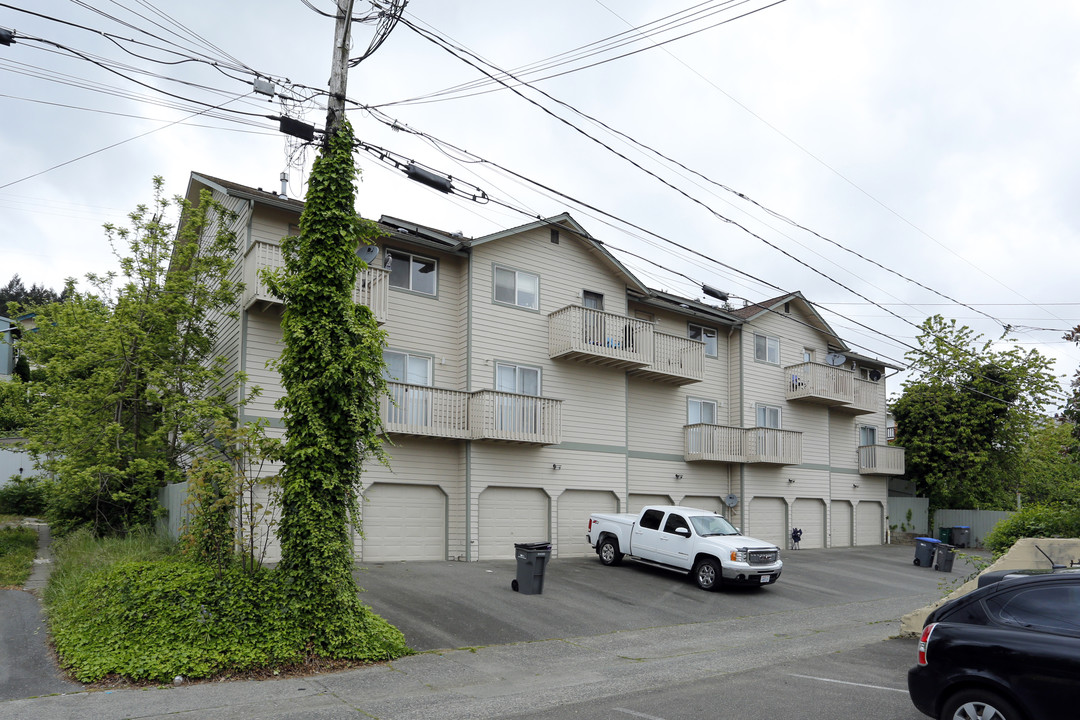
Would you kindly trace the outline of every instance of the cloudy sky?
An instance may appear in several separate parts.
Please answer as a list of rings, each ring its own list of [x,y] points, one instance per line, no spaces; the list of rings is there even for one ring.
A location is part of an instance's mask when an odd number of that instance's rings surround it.
[[[1072,375],[1080,364],[1080,349],[1061,340],[1062,331],[1080,323],[1080,299],[1076,290],[1080,131],[1080,4],[1067,0],[1020,4],[1001,0],[739,1],[552,0],[538,5],[492,0],[413,0],[383,44],[349,73],[350,117],[360,139],[482,189],[494,202],[481,204],[419,186],[364,152],[357,209],[368,218],[390,215],[475,237],[567,210],[651,286],[698,298],[703,282],[750,301],[800,289],[856,351],[901,364],[925,316],[942,313],[993,339],[1007,335],[1056,359],[1057,373]],[[283,102],[252,93],[252,71],[273,79],[290,115],[321,127],[330,65],[333,0],[122,0],[8,0],[0,6],[0,28],[15,29],[15,44],[0,49],[0,284],[17,272],[24,281],[60,289],[65,279],[116,267],[101,227],[150,199],[151,177],[163,175],[168,193],[183,193],[191,170],[270,190],[289,172],[288,195],[302,199],[313,152],[292,145],[276,129]],[[377,31],[374,23],[354,24],[353,55],[361,55]],[[478,69],[513,71],[518,93],[493,82]],[[371,12],[371,4],[357,1],[357,15]],[[181,62],[192,55],[217,63]],[[394,121],[416,132],[390,130]]]

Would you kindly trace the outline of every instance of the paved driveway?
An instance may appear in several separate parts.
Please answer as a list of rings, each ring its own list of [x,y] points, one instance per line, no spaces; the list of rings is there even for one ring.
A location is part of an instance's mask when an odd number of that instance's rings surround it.
[[[516,570],[516,561],[379,563],[361,567],[356,574],[364,602],[403,631],[414,650],[456,648],[594,635],[646,628],[678,625],[894,598],[908,598],[912,610],[941,595],[941,584],[957,582],[971,570],[958,560],[951,574],[913,565],[913,546],[877,546],[853,548],[791,551],[784,554],[784,572],[777,585],[756,588],[731,587],[712,593],[701,591],[684,576],[630,562],[617,567],[603,567],[596,558],[554,558],[547,566],[542,595],[523,595],[510,589]]]

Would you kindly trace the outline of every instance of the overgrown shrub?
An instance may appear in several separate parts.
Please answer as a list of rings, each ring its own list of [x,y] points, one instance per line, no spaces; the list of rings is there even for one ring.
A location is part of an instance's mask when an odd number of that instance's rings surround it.
[[[10,514],[26,516],[34,516],[43,514],[46,509],[46,490],[45,485],[38,477],[26,475],[12,475],[8,483],[0,488],[0,514]]]
[[[1008,551],[1019,539],[1027,537],[1080,537],[1080,508],[1061,506],[1032,505],[1024,508],[1005,520],[1000,521],[984,539],[984,544],[997,557]]]
[[[221,570],[164,552],[165,546],[149,537],[97,540],[81,530],[57,546],[58,566],[44,595],[54,642],[62,663],[80,681],[93,682],[114,674],[137,680],[168,681],[177,675],[193,678],[300,662],[308,656],[307,633],[278,575],[270,570],[245,571],[238,563]],[[410,653],[401,632],[365,607],[350,630],[351,636],[362,638],[350,659],[368,661],[392,659]],[[78,567],[94,545],[101,549],[92,560]],[[156,560],[142,559],[139,555],[154,555]]]
[[[38,539],[37,531],[31,528],[21,527],[14,528],[0,528],[0,587],[9,586],[22,586],[30,576],[37,549]]]

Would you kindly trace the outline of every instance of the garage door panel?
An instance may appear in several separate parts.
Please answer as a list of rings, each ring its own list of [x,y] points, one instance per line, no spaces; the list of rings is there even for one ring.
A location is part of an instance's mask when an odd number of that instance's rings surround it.
[[[361,527],[364,535],[362,557],[365,562],[410,560],[446,560],[446,496],[437,486],[375,483],[364,492]]]
[[[744,533],[754,538],[775,544],[779,547],[786,547],[786,541],[788,533],[786,526],[786,502],[781,498],[754,498],[751,502],[749,512],[749,528],[743,528]]]
[[[694,496],[688,495],[683,498],[681,505],[689,507],[702,509],[723,514],[724,510],[726,506],[721,498],[712,496]]]
[[[672,505],[672,500],[668,495],[632,493],[628,495],[628,508],[626,512],[631,513],[639,513],[641,509],[647,506],[658,505]]]
[[[825,504],[819,499],[801,498],[795,500],[792,506],[792,526],[803,531],[800,543],[800,548],[811,549],[824,547],[825,531]]]
[[[851,504],[845,501],[834,501],[831,505],[831,547],[846,547],[852,545],[852,509]]]
[[[868,502],[860,502],[856,509],[856,545],[881,545],[883,541],[883,509],[880,503]]]
[[[618,508],[618,500],[614,493],[603,491],[567,490],[558,497],[558,530],[555,554],[559,557],[587,557],[595,554],[585,538],[588,528],[588,516],[593,513],[616,513]]]
[[[548,497],[541,489],[529,488],[488,487],[479,496],[478,560],[514,559],[514,546],[517,543],[550,541],[550,514]]]

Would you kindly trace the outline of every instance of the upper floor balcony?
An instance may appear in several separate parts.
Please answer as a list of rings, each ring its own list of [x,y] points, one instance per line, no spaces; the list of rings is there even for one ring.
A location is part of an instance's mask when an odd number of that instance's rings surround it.
[[[654,322],[575,305],[563,308],[549,314],[549,356],[553,359],[569,359],[592,364],[627,370],[656,381],[678,384],[697,382],[704,378],[705,358],[705,346],[703,342],[656,331]]]
[[[397,382],[388,382],[389,396],[382,399],[381,415],[385,432],[444,438],[490,440],[532,444],[557,444],[561,437],[561,400],[487,390],[472,393]]]
[[[245,286],[243,294],[243,306],[246,310],[256,304],[267,305],[281,305],[281,299],[271,293],[261,278],[260,270],[264,268],[276,269],[284,267],[280,245],[256,240],[245,254],[243,266],[243,278]],[[380,324],[385,323],[388,317],[389,293],[389,270],[369,266],[358,273],[353,293],[353,301],[370,307],[376,319]]]
[[[684,426],[684,459],[689,462],[696,461],[706,461],[740,463],[758,463],[788,465],[800,464],[802,460],[802,433],[762,427],[742,428],[701,423]]]
[[[857,378],[854,371],[841,367],[812,362],[806,362],[784,368],[786,383],[786,399],[802,401],[824,405],[855,414],[864,414],[876,412],[882,409],[882,401],[880,397],[880,386],[876,383]]]
[[[886,475],[903,475],[905,471],[905,448],[889,445],[867,445],[858,447],[859,469],[859,474]]]

